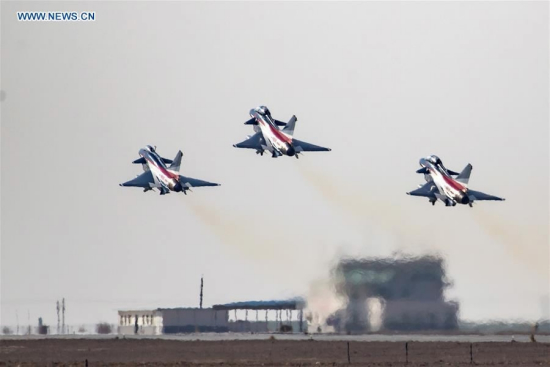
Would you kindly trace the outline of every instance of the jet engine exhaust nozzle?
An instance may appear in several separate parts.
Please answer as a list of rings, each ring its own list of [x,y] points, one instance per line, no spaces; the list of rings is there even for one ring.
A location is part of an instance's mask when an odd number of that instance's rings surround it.
[[[470,199],[468,195],[464,194],[461,200],[462,205],[463,204],[468,204],[470,203]]]
[[[286,154],[289,156],[294,156],[296,153],[295,148],[291,145],[289,143]]]

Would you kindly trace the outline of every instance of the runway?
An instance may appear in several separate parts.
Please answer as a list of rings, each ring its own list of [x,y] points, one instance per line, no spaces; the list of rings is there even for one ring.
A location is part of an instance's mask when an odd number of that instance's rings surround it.
[[[505,334],[501,335],[489,334],[473,334],[453,335],[431,334],[372,334],[352,335],[330,334],[315,334],[251,333],[191,333],[189,334],[139,335],[85,335],[81,334],[65,335],[0,336],[0,340],[11,340],[72,339],[106,340],[111,339],[141,339],[146,340],[151,339],[185,341],[253,341],[270,340],[273,336],[276,340],[295,341],[306,341],[310,340],[321,341],[344,341],[367,342],[447,342],[470,343],[505,342],[531,342],[529,334]],[[536,335],[536,341],[540,343],[550,343],[550,335]]]

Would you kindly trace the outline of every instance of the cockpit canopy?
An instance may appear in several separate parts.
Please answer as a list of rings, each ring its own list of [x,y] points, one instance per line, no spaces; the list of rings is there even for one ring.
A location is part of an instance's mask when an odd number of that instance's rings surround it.
[[[266,115],[270,116],[271,115],[269,109],[265,106],[260,106],[256,108],[256,111],[262,115]]]
[[[149,150],[151,152],[155,152],[155,147],[148,145],[147,144],[146,149]]]
[[[432,155],[428,157],[427,156],[427,160],[433,164],[436,165],[442,165],[442,161],[441,160],[438,156],[434,155]]]

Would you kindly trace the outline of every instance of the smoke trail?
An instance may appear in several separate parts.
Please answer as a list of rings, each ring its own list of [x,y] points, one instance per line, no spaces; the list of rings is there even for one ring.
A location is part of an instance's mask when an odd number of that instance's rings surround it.
[[[317,188],[324,198],[341,209],[345,213],[354,218],[363,229],[365,225],[372,227],[381,229],[396,239],[393,242],[394,247],[399,248],[411,245],[426,245],[426,241],[433,241],[427,237],[424,230],[418,226],[413,225],[410,218],[406,217],[401,208],[389,201],[376,198],[369,190],[358,190],[335,178],[323,172],[304,166],[300,165],[298,170],[306,180],[313,186]]]
[[[477,224],[511,255],[516,259],[523,262],[529,269],[548,278],[549,273],[548,233],[548,229],[534,223],[532,228],[522,228],[520,225],[492,215],[480,206],[476,206],[473,211],[473,215],[476,219]]]
[[[264,232],[270,235],[266,235],[258,232],[258,221],[254,221],[253,225],[245,225],[250,222],[250,218],[239,218],[239,211],[224,211],[220,210],[218,205],[205,202],[202,198],[192,198],[195,200],[189,200],[186,204],[199,219],[208,226],[213,233],[223,242],[240,251],[245,255],[258,259],[266,259],[274,256],[278,247],[278,243],[283,243],[276,233]]]

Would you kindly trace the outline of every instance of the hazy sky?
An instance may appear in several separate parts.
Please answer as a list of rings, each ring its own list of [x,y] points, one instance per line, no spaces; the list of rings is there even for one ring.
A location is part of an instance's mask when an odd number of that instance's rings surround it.
[[[468,319],[549,317],[549,6],[547,2],[369,2],[199,3],[163,2],[31,3],[2,1],[1,6],[1,222],[1,325],[25,321],[29,312],[33,325],[40,315],[50,325],[56,324],[55,301],[66,297],[68,324],[116,321],[118,308],[197,306],[201,273],[205,278],[205,304],[310,294],[313,282],[327,278],[332,265],[339,256],[387,256],[396,251],[413,254],[437,252],[444,256],[452,285],[447,298],[460,300],[461,317]],[[470,184],[473,189],[504,197],[506,201],[449,208],[404,194],[424,181],[415,171],[420,157],[436,153],[448,168],[459,171],[469,162],[474,166]],[[300,159],[260,157],[252,151],[232,148],[253,131],[245,122],[250,108],[266,104],[277,120],[298,116],[296,138],[334,149],[327,153],[305,153]],[[131,164],[145,144],[157,145],[160,155],[171,159],[182,148],[184,175],[221,183],[220,187],[198,189],[186,196],[174,193],[165,196],[117,185],[140,174],[141,166]],[[96,11],[96,22],[17,22],[16,11]]]

